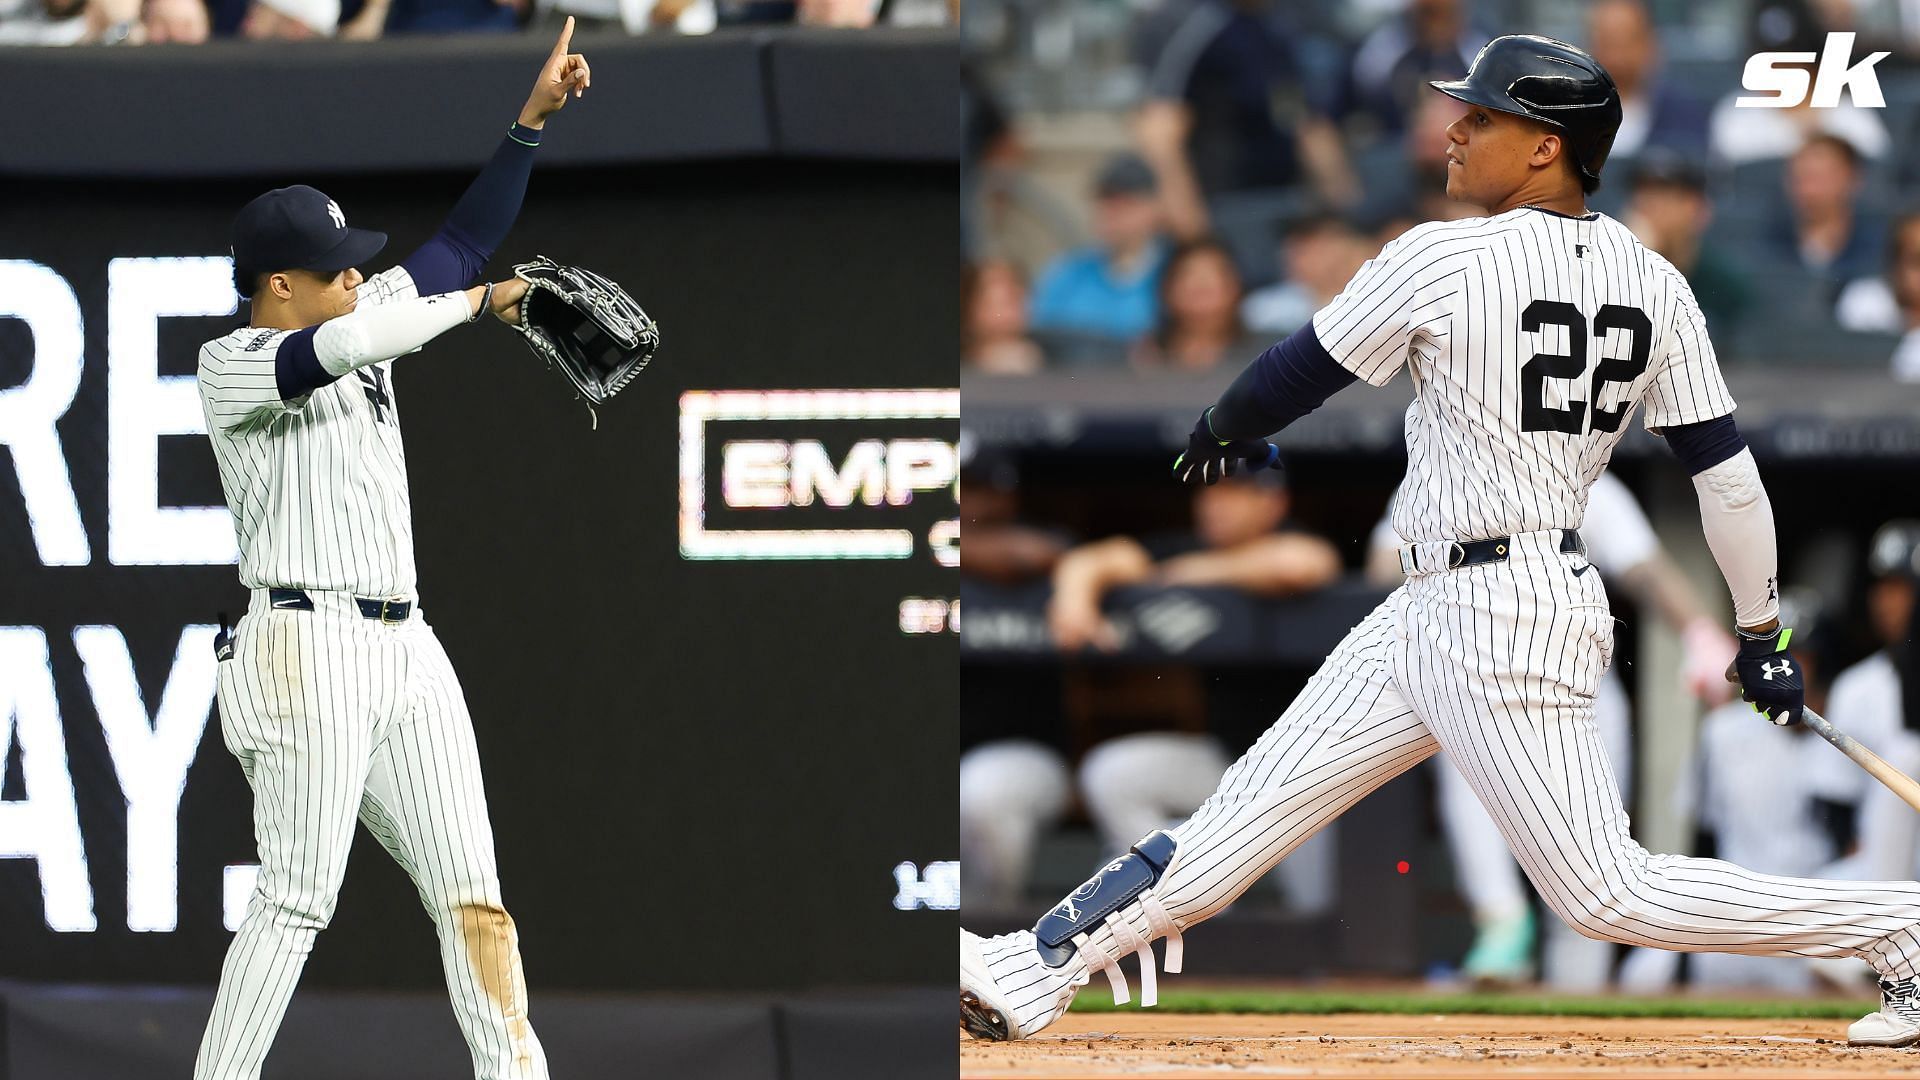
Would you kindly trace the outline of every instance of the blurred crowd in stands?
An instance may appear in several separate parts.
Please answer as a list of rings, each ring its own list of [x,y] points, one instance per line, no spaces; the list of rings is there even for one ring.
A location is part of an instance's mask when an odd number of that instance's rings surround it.
[[[959,0],[0,0],[0,45],[195,44],[222,38],[301,40],[372,40],[391,35],[422,34],[556,32],[567,16],[574,16],[581,31],[605,29],[634,34],[703,34],[725,26],[795,24],[832,27],[937,26],[957,22]]]
[[[989,0],[972,34],[977,47],[963,80],[967,100],[965,363],[979,373],[1018,374],[1053,367],[1199,370],[1240,364],[1303,322],[1386,242],[1418,222],[1481,212],[1444,198],[1445,128],[1460,108],[1425,82],[1461,76],[1489,37],[1522,29],[1552,33],[1587,47],[1612,73],[1624,97],[1624,120],[1593,208],[1617,217],[1688,275],[1726,363],[1875,364],[1920,381],[1920,217],[1906,208],[1920,175],[1920,25],[1911,6],[1875,0],[1788,0],[1703,4],[1600,0],[1578,5],[1476,0],[1317,0],[1159,0],[1125,7],[1124,50],[1108,64],[1120,93],[1052,93],[1041,58],[1051,22],[1015,19]],[[1821,52],[1829,31],[1855,31],[1854,63],[1881,49],[1892,54],[1874,66],[1886,107],[1735,108],[1746,55],[1760,51]],[[1056,0],[1064,12],[1113,7],[1102,0]],[[1684,63],[1663,56],[1666,40],[1688,41]]]

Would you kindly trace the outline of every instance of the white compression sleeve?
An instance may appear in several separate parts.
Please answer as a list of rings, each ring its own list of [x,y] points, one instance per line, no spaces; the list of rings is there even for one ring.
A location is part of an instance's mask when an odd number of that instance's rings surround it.
[[[1738,454],[1692,477],[1700,503],[1704,536],[1731,590],[1737,624],[1744,626],[1759,626],[1777,617],[1779,608],[1776,584],[1778,562],[1775,526],[1771,506],[1750,450],[1742,449]]]
[[[421,346],[447,330],[472,319],[471,305],[463,291],[370,306],[320,324],[313,341],[317,360],[327,372],[337,377],[357,368],[399,356]]]

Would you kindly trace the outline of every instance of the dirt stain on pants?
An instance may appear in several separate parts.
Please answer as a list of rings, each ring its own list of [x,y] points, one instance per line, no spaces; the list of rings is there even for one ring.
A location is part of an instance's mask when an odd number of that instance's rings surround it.
[[[503,1017],[514,1048],[516,1066],[531,1069],[525,984],[518,948],[517,930],[511,916],[500,907],[488,904],[463,904],[452,909],[469,962],[484,991]]]

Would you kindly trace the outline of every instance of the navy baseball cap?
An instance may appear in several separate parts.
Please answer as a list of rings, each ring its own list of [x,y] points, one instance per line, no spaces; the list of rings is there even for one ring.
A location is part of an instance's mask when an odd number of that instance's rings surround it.
[[[271,190],[246,204],[233,221],[230,238],[237,279],[287,269],[300,269],[330,273],[357,266],[382,250],[387,240],[386,233],[349,227],[337,203],[323,193],[305,184]]]

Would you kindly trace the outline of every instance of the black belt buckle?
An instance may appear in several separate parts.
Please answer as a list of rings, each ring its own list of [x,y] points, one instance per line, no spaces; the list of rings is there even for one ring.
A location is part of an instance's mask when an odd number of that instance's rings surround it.
[[[370,620],[377,620],[386,625],[394,625],[404,622],[410,616],[412,603],[405,601],[355,597],[356,603],[362,615]]]

